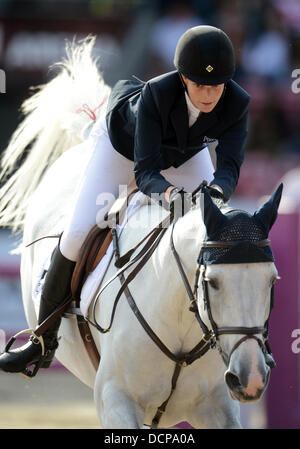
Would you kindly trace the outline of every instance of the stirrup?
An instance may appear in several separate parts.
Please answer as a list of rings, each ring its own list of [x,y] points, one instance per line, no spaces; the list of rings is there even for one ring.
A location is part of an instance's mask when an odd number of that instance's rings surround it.
[[[39,343],[41,346],[41,355],[40,360],[36,363],[31,365],[35,366],[34,367],[33,371],[27,368],[25,368],[22,372],[16,373],[30,380],[31,379],[35,376],[42,365],[47,355],[47,353],[45,353],[45,347],[43,337],[41,336],[36,335],[33,329],[26,329],[19,332],[10,338],[5,347],[5,348],[4,352],[8,352],[9,350],[16,340],[20,335],[29,334],[31,335],[31,339],[33,343],[35,344]],[[37,343],[32,340],[37,339]]]

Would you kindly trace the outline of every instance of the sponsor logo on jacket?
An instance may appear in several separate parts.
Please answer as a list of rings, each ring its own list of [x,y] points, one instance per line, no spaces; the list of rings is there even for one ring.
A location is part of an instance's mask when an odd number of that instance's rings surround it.
[[[204,135],[203,142],[204,143],[209,143],[214,142],[218,139],[215,138],[212,138],[205,136]]]

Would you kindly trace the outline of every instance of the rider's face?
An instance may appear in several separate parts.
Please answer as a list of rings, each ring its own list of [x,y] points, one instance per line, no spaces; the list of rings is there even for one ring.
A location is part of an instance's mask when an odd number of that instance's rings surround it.
[[[205,113],[211,112],[214,108],[220,99],[222,95],[224,88],[224,84],[212,85],[200,85],[188,79],[182,75],[182,77],[186,85],[188,94],[191,101],[196,108]]]

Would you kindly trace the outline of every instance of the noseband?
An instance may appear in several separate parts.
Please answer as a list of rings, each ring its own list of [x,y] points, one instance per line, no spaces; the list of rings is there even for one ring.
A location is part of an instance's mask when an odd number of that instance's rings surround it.
[[[271,349],[268,340],[268,325],[271,311],[273,306],[274,298],[274,287],[271,288],[271,297],[269,314],[264,326],[249,327],[237,326],[219,327],[213,318],[210,301],[208,285],[208,281],[205,275],[207,267],[203,260],[203,254],[206,248],[211,248],[230,249],[238,243],[237,241],[208,241],[202,242],[199,258],[199,261],[195,276],[194,291],[192,291],[187,278],[185,274],[178,254],[174,246],[173,235],[174,223],[171,234],[171,247],[186,289],[192,304],[190,310],[195,313],[196,318],[199,323],[204,335],[205,339],[210,342],[210,348],[217,347],[226,366],[228,366],[233,352],[245,341],[249,339],[255,339],[262,350],[266,359],[267,354],[271,355]],[[200,275],[201,275],[201,283],[203,292],[204,310],[206,310],[211,327],[210,330],[200,316],[197,304],[197,294]],[[231,350],[230,354],[226,354],[221,347],[219,340],[219,335],[243,335],[235,344]],[[258,247],[262,248],[270,245],[270,240],[266,239],[255,242],[250,242]],[[258,338],[256,334],[261,334],[263,339]],[[201,266],[204,267],[201,274]]]

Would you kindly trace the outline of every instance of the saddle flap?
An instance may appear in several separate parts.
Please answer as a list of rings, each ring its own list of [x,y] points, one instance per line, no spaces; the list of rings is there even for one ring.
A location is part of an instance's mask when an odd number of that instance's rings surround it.
[[[89,273],[93,271],[105,254],[112,240],[111,228],[100,229],[96,224],[91,230],[85,240],[82,246],[79,254],[79,258],[76,264],[71,283],[71,288],[73,299],[74,297],[78,303],[80,300],[80,293],[83,285]]]

